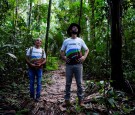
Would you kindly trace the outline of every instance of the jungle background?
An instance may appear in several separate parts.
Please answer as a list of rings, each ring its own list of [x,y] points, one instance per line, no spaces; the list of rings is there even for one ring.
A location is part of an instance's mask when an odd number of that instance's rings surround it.
[[[96,103],[100,105],[104,104],[107,108],[107,114],[113,114],[117,115],[122,114],[133,114],[135,111],[135,101],[134,97],[135,87],[135,22],[135,0],[118,0],[117,2],[113,0],[1,0],[0,3],[0,68],[0,113],[6,110],[16,110],[11,114],[28,114],[30,110],[24,106],[22,107],[19,100],[24,100],[28,99],[28,84],[29,80],[27,76],[27,70],[28,68],[26,64],[25,59],[26,50],[33,45],[34,38],[40,37],[43,41],[42,47],[45,49],[47,56],[47,62],[44,68],[45,75],[43,76],[45,77],[44,81],[46,84],[51,83],[51,77],[49,77],[52,71],[57,71],[60,66],[64,64],[60,57],[60,50],[63,40],[70,36],[67,35],[67,29],[71,23],[78,23],[81,27],[81,32],[80,36],[86,43],[90,51],[88,56],[84,63],[84,78],[87,95],[93,94],[96,91],[103,95],[99,98],[93,99],[95,104]],[[80,111],[88,115],[91,114],[98,114],[98,110],[91,109],[91,113],[89,109],[84,111],[78,107],[74,114],[79,114]],[[116,23],[117,27],[114,26]]]

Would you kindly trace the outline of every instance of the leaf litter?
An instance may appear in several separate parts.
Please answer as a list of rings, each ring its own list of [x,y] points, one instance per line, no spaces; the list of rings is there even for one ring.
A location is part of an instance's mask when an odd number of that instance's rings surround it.
[[[31,115],[123,115],[125,114],[134,115],[135,111],[135,99],[132,94],[132,96],[121,91],[115,91],[111,86],[110,88],[109,82],[104,83],[103,81],[95,82],[92,80],[88,80],[83,82],[84,92],[84,106],[80,107],[77,102],[77,93],[76,95],[77,89],[75,80],[73,77],[71,88],[71,99],[70,99],[72,106],[68,107],[63,107],[64,102],[65,86],[65,66],[61,65],[58,70],[49,72],[45,72],[43,77],[42,86],[41,98],[39,102],[35,102],[34,100],[29,99],[28,92],[28,88],[23,88],[23,90],[22,90],[20,85],[19,84],[17,85],[19,89],[17,90],[15,85],[15,89],[13,92],[13,88],[10,88],[9,84],[8,87],[8,92],[5,90],[0,91],[1,96],[0,97],[0,103],[1,101],[0,108],[0,114]],[[25,86],[28,85],[26,82]]]

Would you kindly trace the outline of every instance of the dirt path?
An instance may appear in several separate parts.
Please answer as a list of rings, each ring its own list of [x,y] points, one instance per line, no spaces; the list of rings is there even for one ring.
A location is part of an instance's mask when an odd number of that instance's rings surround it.
[[[67,109],[65,108],[63,108],[62,105],[64,102],[64,98],[65,82],[65,66],[63,65],[61,66],[60,66],[59,70],[54,71],[50,74],[52,74],[52,83],[51,85],[47,85],[47,87],[45,88],[43,88],[41,95],[41,100],[38,102],[33,102],[32,106],[31,107],[31,114],[34,115],[59,115]],[[71,102],[74,102],[76,98],[76,91],[77,89],[75,80],[74,77],[72,82],[71,89]]]
[[[15,89],[14,91],[10,90],[10,92],[6,92],[10,89],[9,88],[5,90],[0,97],[0,115],[108,115],[108,114],[112,115],[119,112],[122,115],[121,113],[127,112],[128,113],[132,113],[129,115],[134,115],[135,111],[134,107],[135,107],[134,95],[133,97],[127,97],[130,95],[125,95],[124,93],[119,91],[117,92],[113,92],[110,88],[108,84],[107,85],[106,90],[107,94],[109,94],[107,98],[104,98],[102,94],[98,91],[102,88],[102,91],[104,91],[102,87],[100,88],[94,83],[90,83],[89,81],[85,88],[84,95],[84,104],[85,106],[81,108],[81,107],[77,105],[76,100],[76,92],[77,88],[76,87],[76,83],[74,77],[73,79],[71,87],[71,100],[72,106],[68,108],[66,108],[62,106],[64,102],[65,79],[65,66],[61,65],[58,70],[47,73],[45,71],[45,76],[48,75],[48,78],[44,77],[44,79],[50,78],[51,82],[51,84],[50,85],[43,82],[42,85],[43,86],[41,94],[41,100],[38,102],[33,101],[35,100],[30,100],[29,96],[28,95],[27,89],[19,90]],[[19,85],[15,85],[21,88],[25,84],[21,84]],[[129,109],[126,109],[122,107],[129,107]],[[115,107],[111,104],[116,103]],[[116,97],[116,95],[120,95]],[[130,110],[129,112],[126,110]]]

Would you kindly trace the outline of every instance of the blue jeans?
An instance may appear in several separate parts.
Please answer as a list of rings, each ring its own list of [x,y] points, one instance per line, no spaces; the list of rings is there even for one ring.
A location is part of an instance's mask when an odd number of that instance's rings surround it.
[[[65,90],[66,88],[66,93],[64,98],[66,99],[64,100],[69,100],[70,98],[70,93],[71,85],[73,76],[74,74],[75,78],[77,86],[77,93],[78,99],[82,100],[83,96],[82,81],[83,67],[83,65],[82,64],[70,65],[66,64],[66,85]]]
[[[35,98],[35,88],[34,90],[35,79],[36,77],[36,83],[37,87],[36,90],[36,98],[39,98],[41,93],[41,83],[43,71],[42,69],[37,69],[29,68],[28,73],[30,81],[30,96],[34,98]]]

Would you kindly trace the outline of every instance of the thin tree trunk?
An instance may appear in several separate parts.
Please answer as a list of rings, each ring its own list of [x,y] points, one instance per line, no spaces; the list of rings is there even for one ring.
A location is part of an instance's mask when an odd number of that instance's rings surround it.
[[[48,14],[47,21],[47,27],[46,32],[45,45],[46,58],[47,58],[47,54],[48,44],[48,38],[50,25],[50,20],[51,12],[51,8],[52,0],[49,0]]]
[[[16,6],[14,10],[13,11],[13,37],[11,41],[14,43],[12,44],[15,44],[16,34],[16,28],[17,24],[18,10],[18,0],[15,0],[14,3]],[[14,54],[14,51],[13,52]]]
[[[87,29],[88,33],[87,37],[88,39],[86,40],[90,41],[90,24],[89,17],[87,17]]]
[[[18,17],[18,0],[16,0],[16,6],[15,11],[14,24],[13,37],[13,44],[15,44],[16,40],[17,33],[16,30]],[[15,52],[13,48],[13,53],[15,53]]]
[[[91,34],[90,30],[91,32],[90,27],[90,17],[89,16],[85,17],[87,18],[87,23],[86,21],[87,28],[87,32],[88,32],[87,36],[87,40],[90,41],[90,32]],[[88,5],[89,1],[90,0],[86,0],[84,1],[86,4],[88,8],[89,3]]]
[[[13,28],[13,32],[12,30],[13,34],[13,38],[10,38],[11,43],[12,42],[15,36],[15,9],[13,9],[13,24],[12,22]],[[14,3],[15,5],[15,0]]]
[[[37,18],[36,21],[37,19],[36,27],[40,32],[40,15],[38,14]],[[40,7],[38,3],[38,13],[39,11],[39,7]]]
[[[108,6],[106,6],[107,8],[107,12],[106,13],[108,14],[106,14],[108,26],[107,24],[107,34],[106,47],[106,65],[107,63],[106,68],[110,70],[111,69],[110,64],[110,55],[109,57],[110,52],[109,52],[111,44],[110,41],[110,37],[111,39],[110,34],[110,25],[111,19],[110,21],[111,17],[111,9],[109,3],[110,5],[110,0],[107,0],[108,4],[104,3]],[[108,78],[110,79],[110,74]]]
[[[29,10],[27,16],[27,29],[28,27],[27,34],[27,39],[26,40],[28,44],[31,43],[31,38],[32,38],[31,34],[32,36],[31,31],[31,20],[32,6],[32,0],[29,0],[28,4]]]
[[[82,8],[83,0],[80,0],[80,9],[79,20],[78,24],[80,25],[81,24],[82,12]]]
[[[30,33],[31,23],[31,18],[32,6],[32,0],[29,0],[29,9],[28,22],[28,35]]]
[[[91,31],[90,37],[93,43],[95,43],[95,12],[94,14],[95,6],[95,0],[90,0],[89,3],[92,9],[91,13],[90,22],[90,31],[91,29],[90,33]]]

